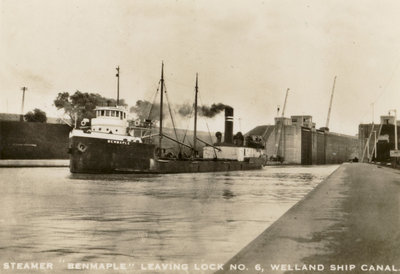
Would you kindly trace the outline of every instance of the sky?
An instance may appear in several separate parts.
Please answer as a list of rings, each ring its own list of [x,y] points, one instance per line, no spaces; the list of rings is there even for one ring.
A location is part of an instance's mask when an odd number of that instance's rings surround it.
[[[116,97],[116,67],[121,66],[120,95],[131,107],[138,99],[152,101],[160,78],[161,61],[165,63],[165,79],[169,98],[172,104],[191,103],[194,99],[195,74],[199,74],[200,103],[204,104],[221,103],[231,105],[235,111],[235,129],[246,132],[258,125],[273,124],[278,104],[282,110],[286,89],[290,88],[285,115],[312,115],[317,127],[325,126],[334,77],[337,76],[329,127],[334,132],[356,135],[360,123],[378,122],[380,115],[386,115],[390,109],[400,109],[400,1],[340,0],[293,0],[289,1],[207,0],[113,0],[0,0],[0,112],[21,113],[22,86],[27,87],[24,112],[37,108],[46,111],[48,116],[61,115],[52,104],[59,91],[73,93],[77,90],[96,93],[106,97]],[[211,119],[199,121],[199,129],[223,130],[223,114]],[[189,121],[178,118],[178,127],[188,127]]]

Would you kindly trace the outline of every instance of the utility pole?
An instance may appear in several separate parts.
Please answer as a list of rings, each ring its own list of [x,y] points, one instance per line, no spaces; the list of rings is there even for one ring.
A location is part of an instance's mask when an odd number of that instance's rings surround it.
[[[117,103],[116,103],[118,107],[119,103],[119,86],[120,74],[120,70],[119,66],[116,68],[117,72],[116,76],[117,78]]]
[[[29,88],[25,87],[22,87],[21,90],[23,91],[22,100],[21,109],[21,113],[20,120],[23,121],[24,109],[25,93],[25,91]]]

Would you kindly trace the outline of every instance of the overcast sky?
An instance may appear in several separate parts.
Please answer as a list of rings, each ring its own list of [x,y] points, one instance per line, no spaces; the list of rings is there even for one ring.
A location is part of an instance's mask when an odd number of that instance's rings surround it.
[[[277,105],[283,106],[286,88],[290,89],[286,112],[287,116],[304,114],[312,116],[318,127],[325,126],[334,75],[338,75],[330,122],[331,131],[356,135],[359,123],[372,121],[371,103],[375,103],[375,122],[390,109],[400,108],[400,1],[320,1],[247,1],[193,1],[145,0],[141,1],[103,0],[0,0],[0,112],[20,113],[22,92],[20,87],[27,86],[25,111],[38,107],[46,111],[50,117],[57,114],[52,103],[58,92],[95,92],[107,97],[115,97],[116,89],[115,66],[121,66],[121,95],[131,106],[139,99],[152,100],[159,80],[161,61],[165,61],[165,74],[167,89],[172,103],[192,102],[195,76],[198,71],[201,101],[205,104],[222,102],[234,106],[237,130],[241,119],[241,129],[245,132],[258,125],[273,123]],[[212,130],[223,129],[223,115],[208,122]],[[205,129],[205,124],[200,123],[200,128]]]

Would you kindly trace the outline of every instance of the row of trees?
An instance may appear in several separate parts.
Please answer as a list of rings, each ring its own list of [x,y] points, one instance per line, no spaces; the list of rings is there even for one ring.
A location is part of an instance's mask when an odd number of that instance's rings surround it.
[[[88,118],[90,119],[95,117],[95,112],[94,110],[96,106],[116,106],[116,100],[111,98],[107,98],[95,93],[85,93],[77,91],[71,95],[67,92],[59,93],[54,101],[54,104],[58,110],[63,110],[64,112],[72,122],[74,124],[76,119],[78,124],[83,118]],[[152,104],[151,102],[144,100],[138,100],[135,105],[130,108],[130,112],[136,114],[139,119],[143,120],[147,119],[154,120],[159,120],[160,104]],[[126,106],[127,105],[124,99],[119,99],[119,105]]]
[[[59,93],[53,102],[57,110],[63,110],[68,119],[74,124],[75,122],[79,122],[84,118],[88,118],[90,119],[95,117],[95,110],[96,106],[116,106],[116,100],[111,98],[107,98],[100,95],[99,94],[76,91],[75,93],[71,94],[64,92]],[[140,119],[147,119],[151,108],[151,103],[147,101],[143,101],[139,100],[135,106],[131,107],[130,111],[136,113]],[[45,112],[37,108],[32,111],[28,111],[24,116],[25,121],[32,122],[41,122],[43,123],[47,121],[47,116]],[[119,99],[119,105],[127,106],[124,99]],[[153,106],[155,112],[159,111],[159,106]],[[158,118],[155,116],[149,118],[153,119]]]
[[[65,92],[60,92],[53,102],[57,110],[62,110],[67,117],[73,124],[78,123],[84,118],[88,118],[90,119],[95,117],[95,110],[96,106],[116,106],[116,100],[112,98],[107,98],[95,93],[80,92],[79,90],[72,94]],[[136,113],[137,117],[143,120],[147,119],[158,120],[159,118],[160,105],[151,103],[151,102],[144,100],[138,100],[135,105],[130,108],[130,112]],[[29,112],[24,115],[25,120],[31,122],[46,122],[47,118],[45,112],[39,109],[35,109]],[[124,99],[119,99],[119,105],[127,106]]]

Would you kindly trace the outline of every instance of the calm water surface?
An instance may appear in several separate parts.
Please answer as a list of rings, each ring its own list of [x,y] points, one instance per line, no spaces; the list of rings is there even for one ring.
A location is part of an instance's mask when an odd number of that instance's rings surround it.
[[[0,262],[41,261],[58,263],[71,262],[117,262],[150,263],[172,262],[181,263],[224,263],[269,226],[293,205],[339,166],[314,166],[308,167],[294,166],[292,167],[266,167],[262,170],[238,172],[165,175],[70,175],[68,168],[0,168],[0,176],[1,198],[0,203]]]

